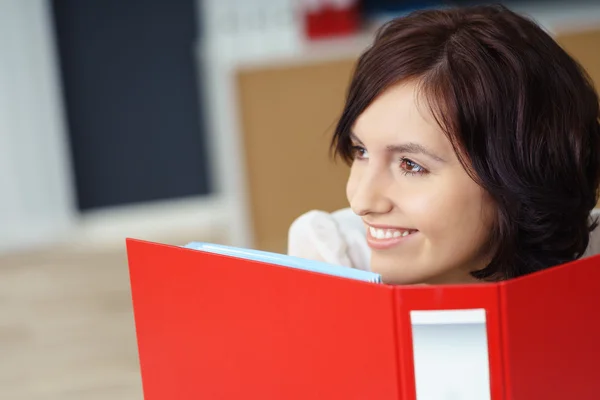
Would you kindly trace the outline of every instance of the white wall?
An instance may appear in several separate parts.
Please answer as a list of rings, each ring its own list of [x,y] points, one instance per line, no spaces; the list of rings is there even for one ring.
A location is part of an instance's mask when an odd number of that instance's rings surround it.
[[[0,251],[19,248],[35,243],[48,242],[65,233],[71,228],[74,220],[73,197],[61,98],[59,89],[57,61],[54,45],[48,4],[46,0],[1,0],[0,5],[0,53],[2,57],[0,64]]]
[[[231,226],[230,201],[218,193],[216,195],[116,207],[80,214],[76,206],[76,195],[71,166],[65,112],[62,98],[60,73],[51,12],[50,0],[0,0],[0,53],[2,57],[0,64],[0,253],[36,248],[40,245],[68,244],[75,247],[83,244],[124,246],[125,236],[151,240],[173,232],[184,236],[187,231],[191,239],[203,240],[217,230],[221,232]],[[196,52],[196,48],[190,48],[189,52]]]

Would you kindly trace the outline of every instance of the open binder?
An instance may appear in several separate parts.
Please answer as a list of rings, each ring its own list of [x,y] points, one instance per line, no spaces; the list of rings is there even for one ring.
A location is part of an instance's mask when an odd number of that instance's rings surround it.
[[[392,286],[380,283],[376,275],[365,272],[350,276],[331,266],[336,272],[322,271],[309,262],[296,264],[285,256],[196,243],[184,248],[128,239],[127,244],[133,304],[145,400],[240,399],[285,400],[315,399],[374,400],[586,400],[600,397],[600,256],[587,258],[504,282],[445,286]]]

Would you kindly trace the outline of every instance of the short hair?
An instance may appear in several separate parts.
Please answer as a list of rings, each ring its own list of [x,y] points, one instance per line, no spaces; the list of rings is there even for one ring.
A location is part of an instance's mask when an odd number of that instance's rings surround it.
[[[600,171],[600,133],[598,96],[590,79],[582,67],[533,21],[499,5],[417,11],[387,23],[377,32],[374,42],[359,58],[348,91],[344,108],[333,135],[332,151],[348,163],[352,162],[351,128],[360,115],[381,93],[394,84],[409,80],[417,81],[419,92],[452,145],[465,170],[492,198],[496,207],[496,216],[490,235],[491,262],[482,270],[472,272],[473,277],[483,280],[504,280],[575,260],[582,256],[588,245],[590,232],[598,225],[589,215],[597,203]]]

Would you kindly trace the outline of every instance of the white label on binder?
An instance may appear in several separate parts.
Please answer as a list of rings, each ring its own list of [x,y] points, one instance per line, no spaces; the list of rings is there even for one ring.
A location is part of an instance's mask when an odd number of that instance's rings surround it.
[[[468,310],[437,310],[411,311],[416,393],[417,400],[491,400],[485,309],[470,309]]]

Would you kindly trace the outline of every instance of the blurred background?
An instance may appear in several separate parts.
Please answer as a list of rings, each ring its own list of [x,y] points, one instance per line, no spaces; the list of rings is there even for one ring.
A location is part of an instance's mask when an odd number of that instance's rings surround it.
[[[329,159],[328,142],[341,108],[354,62],[371,40],[374,30],[388,19],[419,8],[480,3],[476,1],[307,0],[0,0],[0,231],[0,399],[142,399],[142,395],[125,250],[125,237],[182,245],[192,241],[207,241],[285,253],[288,227],[295,217],[311,209],[333,210],[346,207],[344,190],[347,168]],[[505,1],[505,5],[536,18],[600,83],[600,2],[592,1]]]

